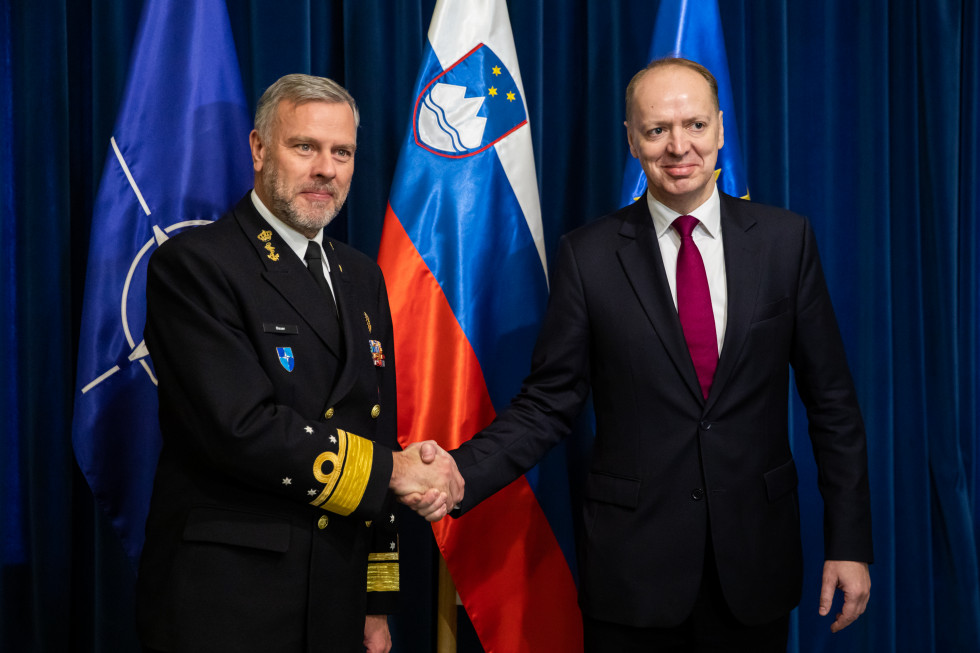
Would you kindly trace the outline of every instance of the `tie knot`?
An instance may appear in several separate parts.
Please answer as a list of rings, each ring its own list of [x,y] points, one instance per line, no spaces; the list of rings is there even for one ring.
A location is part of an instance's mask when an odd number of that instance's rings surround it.
[[[314,259],[318,261],[322,259],[321,253],[321,249],[319,245],[314,241],[312,240],[308,242],[308,246],[305,254],[304,259],[308,262]]]
[[[684,215],[677,218],[673,221],[672,226],[680,235],[683,238],[691,237],[692,232],[699,223],[699,220],[693,216],[689,215]]]

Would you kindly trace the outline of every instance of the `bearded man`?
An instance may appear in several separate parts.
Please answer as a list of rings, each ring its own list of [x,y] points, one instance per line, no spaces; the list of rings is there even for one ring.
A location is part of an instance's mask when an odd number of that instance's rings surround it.
[[[359,118],[355,100],[335,81],[306,75],[286,75],[266,90],[259,102],[250,142],[255,178],[255,188],[218,222],[186,231],[164,243],[151,258],[148,275],[146,340],[157,375],[163,447],[157,469],[138,581],[137,619],[145,651],[230,651],[281,652],[390,650],[386,615],[393,609],[399,582],[394,495],[424,497],[428,520],[437,519],[462,498],[462,483],[451,457],[441,451],[427,464],[421,461],[418,446],[399,452],[396,439],[395,362],[389,307],[382,272],[370,258],[322,233],[347,198],[353,173]]]

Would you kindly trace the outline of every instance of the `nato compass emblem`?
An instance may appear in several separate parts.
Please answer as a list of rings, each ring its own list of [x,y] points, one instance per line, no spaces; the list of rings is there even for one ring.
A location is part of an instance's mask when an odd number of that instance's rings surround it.
[[[415,143],[430,152],[447,158],[463,158],[483,152],[527,123],[527,112],[517,83],[499,57],[488,47],[481,43],[428,83],[417,98],[413,118]]]
[[[291,347],[277,347],[277,354],[282,367],[288,372],[293,372],[295,361]]]
[[[85,394],[128,365],[137,363],[141,365],[150,381],[156,386],[157,382],[151,363],[145,341],[134,340],[142,332],[146,309],[145,298],[146,268],[150,254],[174,233],[187,228],[211,223],[211,220],[194,219],[180,221],[163,228],[156,224],[152,224],[152,236],[142,245],[129,265],[123,284],[120,300],[121,327],[130,352],[121,352],[115,364],[82,388],[81,393]],[[145,213],[149,217],[150,211],[139,195]]]

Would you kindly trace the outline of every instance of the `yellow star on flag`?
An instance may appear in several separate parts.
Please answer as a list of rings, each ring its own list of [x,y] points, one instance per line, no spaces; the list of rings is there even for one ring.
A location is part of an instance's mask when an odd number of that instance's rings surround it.
[[[513,102],[511,101],[515,101],[516,97],[516,96],[514,92],[508,92],[506,96],[507,100]]]
[[[492,69],[492,73],[496,76],[502,75],[501,74],[501,68],[498,66],[494,66]]]
[[[495,97],[498,93],[496,88],[494,87],[490,87],[488,92],[491,97]]]

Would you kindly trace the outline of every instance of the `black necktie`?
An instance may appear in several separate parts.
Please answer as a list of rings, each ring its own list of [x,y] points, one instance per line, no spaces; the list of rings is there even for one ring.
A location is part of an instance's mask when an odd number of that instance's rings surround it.
[[[324,275],[322,260],[322,251],[320,246],[316,242],[311,240],[308,245],[304,258],[307,264],[307,268],[317,284],[326,296],[329,303],[336,315],[337,309],[333,294]]]

